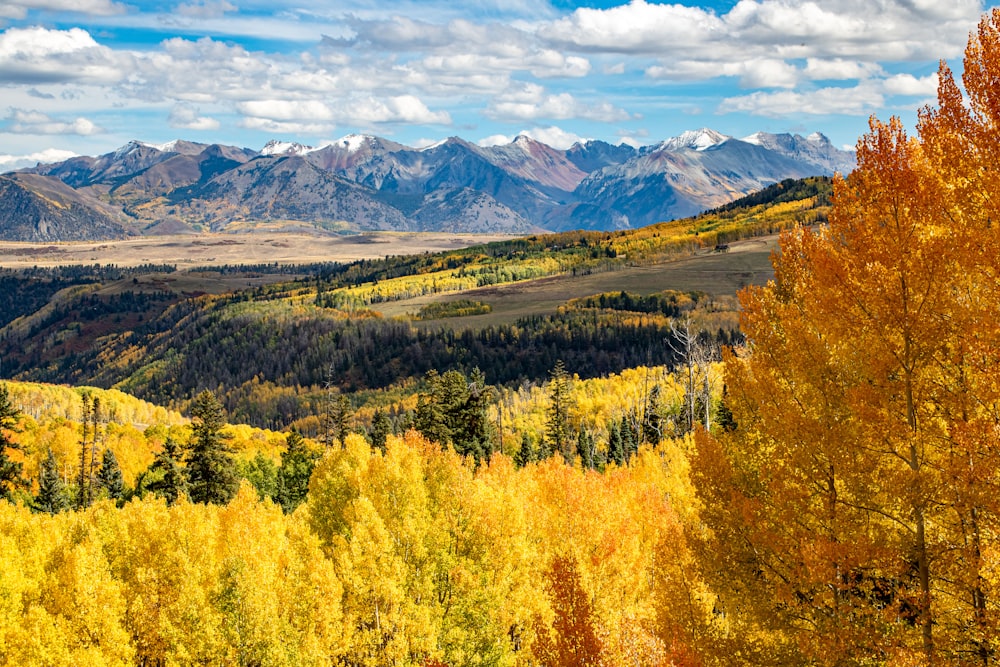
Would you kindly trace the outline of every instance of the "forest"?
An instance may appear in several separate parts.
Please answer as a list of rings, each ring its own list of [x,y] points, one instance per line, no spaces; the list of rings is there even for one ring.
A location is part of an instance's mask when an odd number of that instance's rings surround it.
[[[996,665],[1000,646],[1000,422],[999,231],[1000,203],[1000,9],[992,10],[969,39],[961,82],[941,63],[937,103],[922,110],[913,136],[898,119],[874,120],[858,144],[858,170],[835,181],[825,217],[794,220],[782,232],[771,282],[739,291],[739,329],[718,326],[738,310],[701,293],[611,291],[568,301],[555,315],[461,330],[379,317],[366,306],[421,289],[459,290],[489,274],[510,281],[531,272],[601,270],[644,245],[678,247],[667,228],[608,238],[527,239],[511,246],[337,267],[236,294],[179,298],[136,324],[133,334],[108,333],[78,350],[83,363],[59,361],[57,335],[16,361],[21,378],[0,383],[0,662],[6,665],[620,666],[824,665],[837,666]],[[684,227],[719,243],[718,213]],[[396,377],[347,372],[361,361],[395,368]],[[64,384],[34,382],[33,357]],[[249,424],[234,424],[233,414],[250,415],[257,395],[270,397]],[[511,253],[512,269],[490,268],[489,257]],[[497,348],[514,360],[507,376],[490,351]],[[322,356],[308,357],[314,341],[326,336],[332,341]]]

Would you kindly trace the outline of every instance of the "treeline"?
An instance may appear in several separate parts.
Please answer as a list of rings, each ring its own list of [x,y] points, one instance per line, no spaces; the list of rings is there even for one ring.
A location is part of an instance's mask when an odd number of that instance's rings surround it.
[[[14,269],[0,269],[0,327],[5,326],[17,318],[35,313],[48,303],[56,293],[68,287],[96,283],[152,273],[170,273],[176,270],[174,265],[145,264],[133,267],[123,267],[96,264]]]
[[[669,319],[661,315],[590,308],[566,308],[556,315],[523,317],[512,324],[488,326],[477,331],[414,327],[411,323],[362,314],[334,318],[307,306],[243,303],[210,297],[169,306],[157,320],[137,323],[127,335],[103,339],[99,348],[61,356],[62,346],[53,351],[63,363],[43,365],[45,339],[26,345],[20,355],[5,358],[8,371],[34,381],[121,385],[136,396],[160,404],[180,407],[204,387],[215,391],[233,419],[267,428],[282,428],[316,411],[308,395],[331,382],[344,392],[386,388],[409,378],[421,378],[430,370],[470,372],[477,367],[491,384],[514,385],[527,381],[542,381],[561,358],[569,371],[581,377],[598,377],[641,365],[673,365],[678,361]],[[727,325],[701,335],[716,346],[738,343],[739,334]],[[98,300],[94,313],[103,320],[113,313],[114,304]],[[688,310],[710,301],[702,295],[684,296]],[[89,311],[73,311],[81,319]]]
[[[830,207],[833,190],[833,178],[825,176],[819,176],[803,179],[786,179],[716,208],[705,212],[702,216],[709,216],[735,212],[756,207],[767,204],[777,204],[815,198],[817,206]]]

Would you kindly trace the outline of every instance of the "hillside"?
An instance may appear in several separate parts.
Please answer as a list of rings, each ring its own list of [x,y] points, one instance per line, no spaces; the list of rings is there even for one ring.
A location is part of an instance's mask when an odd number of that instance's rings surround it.
[[[854,164],[853,154],[835,149],[823,135],[774,135],[758,133],[741,140],[704,129],[639,148],[591,142],[560,151],[523,135],[502,146],[478,146],[456,137],[418,150],[375,136],[352,135],[318,148],[273,141],[260,150],[178,141],[156,147],[135,141],[101,157],[79,157],[26,170],[13,175],[20,189],[0,192],[9,214],[0,220],[0,240],[117,238],[125,234],[150,234],[201,231],[243,231],[250,227],[282,229],[292,225],[326,232],[404,230],[526,234],[577,229],[604,230],[631,229],[693,215],[785,179],[850,172]],[[68,215],[64,201],[74,192],[74,226],[56,225]],[[57,189],[63,193],[61,201],[44,195]],[[31,207],[20,203],[34,193]],[[108,227],[110,215],[120,227]]]
[[[51,304],[39,306],[32,290],[22,291],[25,301],[10,304],[22,317],[1,330],[5,372],[24,379],[118,387],[155,402],[183,408],[200,387],[223,388],[219,399],[236,418],[262,427],[283,427],[296,422],[313,434],[323,386],[333,385],[346,392],[382,390],[423,377],[429,370],[483,371],[490,383],[510,385],[544,379],[559,358],[580,377],[594,377],[641,365],[675,364],[677,355],[664,343],[672,319],[686,313],[702,320],[702,326],[717,343],[733,343],[736,325],[732,295],[741,285],[767,281],[769,245],[757,242],[719,254],[715,246],[772,234],[787,227],[824,220],[828,206],[829,179],[781,183],[764,204],[759,196],[729,210],[630,231],[539,235],[442,252],[329,265],[302,266],[299,280],[254,285],[228,293],[197,295],[164,290],[162,279],[145,279],[141,269],[73,281],[75,292],[61,291]],[[635,309],[636,299],[603,306],[571,301],[602,294],[654,297],[655,310]],[[262,267],[230,267],[234,277],[256,275]],[[450,304],[458,300],[471,301],[472,311]],[[53,291],[66,283],[53,281]]]

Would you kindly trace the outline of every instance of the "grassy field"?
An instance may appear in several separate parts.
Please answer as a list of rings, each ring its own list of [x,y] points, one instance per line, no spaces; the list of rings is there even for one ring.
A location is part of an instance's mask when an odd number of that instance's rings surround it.
[[[23,267],[104,264],[131,266],[142,264],[175,264],[180,269],[231,264],[342,262],[451,250],[512,237],[504,235],[490,235],[442,233],[372,232],[350,236],[292,233],[213,234],[139,237],[116,241],[88,242],[69,242],[42,244],[11,242],[0,242],[0,267],[15,268]]]
[[[412,315],[430,302],[469,299],[489,304],[493,310],[489,314],[416,322],[417,326],[461,328],[475,328],[514,321],[518,317],[553,313],[570,299],[602,293],[623,290],[644,295],[669,289],[680,291],[702,291],[718,297],[732,297],[741,288],[750,284],[762,284],[773,277],[770,255],[777,245],[777,236],[768,236],[732,243],[728,253],[704,252],[691,257],[649,266],[635,266],[616,271],[580,276],[561,275],[516,283],[421,297],[378,304],[372,307],[388,317]]]

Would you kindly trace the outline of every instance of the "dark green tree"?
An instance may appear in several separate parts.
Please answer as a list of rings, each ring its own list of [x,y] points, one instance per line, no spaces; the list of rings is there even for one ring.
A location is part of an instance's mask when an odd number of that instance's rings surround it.
[[[330,416],[332,428],[333,436],[342,448],[344,445],[346,436],[350,431],[349,425],[351,417],[353,413],[349,397],[342,393],[338,393],[334,399]]]
[[[550,373],[550,379],[548,390],[550,404],[547,411],[546,434],[546,441],[551,451],[561,453],[566,459],[570,458],[570,429],[568,412],[569,404],[570,379],[561,358]]]
[[[515,456],[515,464],[520,468],[524,467],[530,462],[537,460],[537,454],[531,436],[526,432],[522,432],[521,446]]]
[[[69,505],[64,482],[59,472],[58,463],[52,450],[49,447],[46,458],[41,464],[39,476],[39,492],[34,501],[34,510],[42,512],[56,514],[66,509]]]
[[[109,448],[103,452],[102,464],[97,475],[97,482],[99,486],[107,495],[107,497],[116,501],[121,500],[124,494],[124,483],[122,473],[116,457],[112,450]]]
[[[239,484],[228,436],[223,433],[225,422],[222,406],[211,391],[205,390],[196,397],[191,407],[191,414],[193,419],[192,434],[188,447],[187,470],[191,501],[198,503],[227,504],[237,492]]]
[[[621,466],[625,464],[626,456],[624,442],[622,436],[622,430],[618,420],[612,419],[609,424],[608,433],[607,462]]]
[[[187,477],[184,469],[181,465],[182,452],[179,446],[172,438],[168,437],[165,442],[163,448],[157,455],[150,467],[136,485],[138,489],[143,487],[166,500],[168,505],[173,505],[181,497],[187,494],[188,490]],[[152,480],[147,482],[143,480]]]
[[[484,375],[479,368],[474,368],[466,383],[463,375],[457,398],[450,407],[454,412],[449,415],[450,429],[453,434],[453,446],[462,456],[472,455],[477,462],[489,457],[492,451],[492,444],[495,438],[495,430],[488,414],[489,407],[497,398],[497,391],[493,387],[486,384]]]
[[[277,495],[276,500],[286,513],[291,513],[306,499],[311,475],[318,458],[317,454],[310,450],[301,434],[293,429],[288,435],[286,441],[286,449],[281,456],[281,464],[277,473]]]
[[[14,431],[20,411],[15,408],[10,400],[7,387],[4,383],[0,388],[0,499],[5,499],[10,502],[14,502],[16,491],[25,487],[27,483],[22,474],[23,466],[21,462],[13,460],[8,456],[7,449],[21,449],[20,445],[12,441],[10,434]]]
[[[392,432],[392,425],[385,411],[380,408],[375,410],[372,421],[370,436],[373,447],[385,452],[387,436]]]
[[[657,384],[653,386],[648,395],[644,412],[641,432],[642,432],[643,441],[651,444],[656,445],[660,442],[664,435],[664,424],[662,398],[660,385]]]

